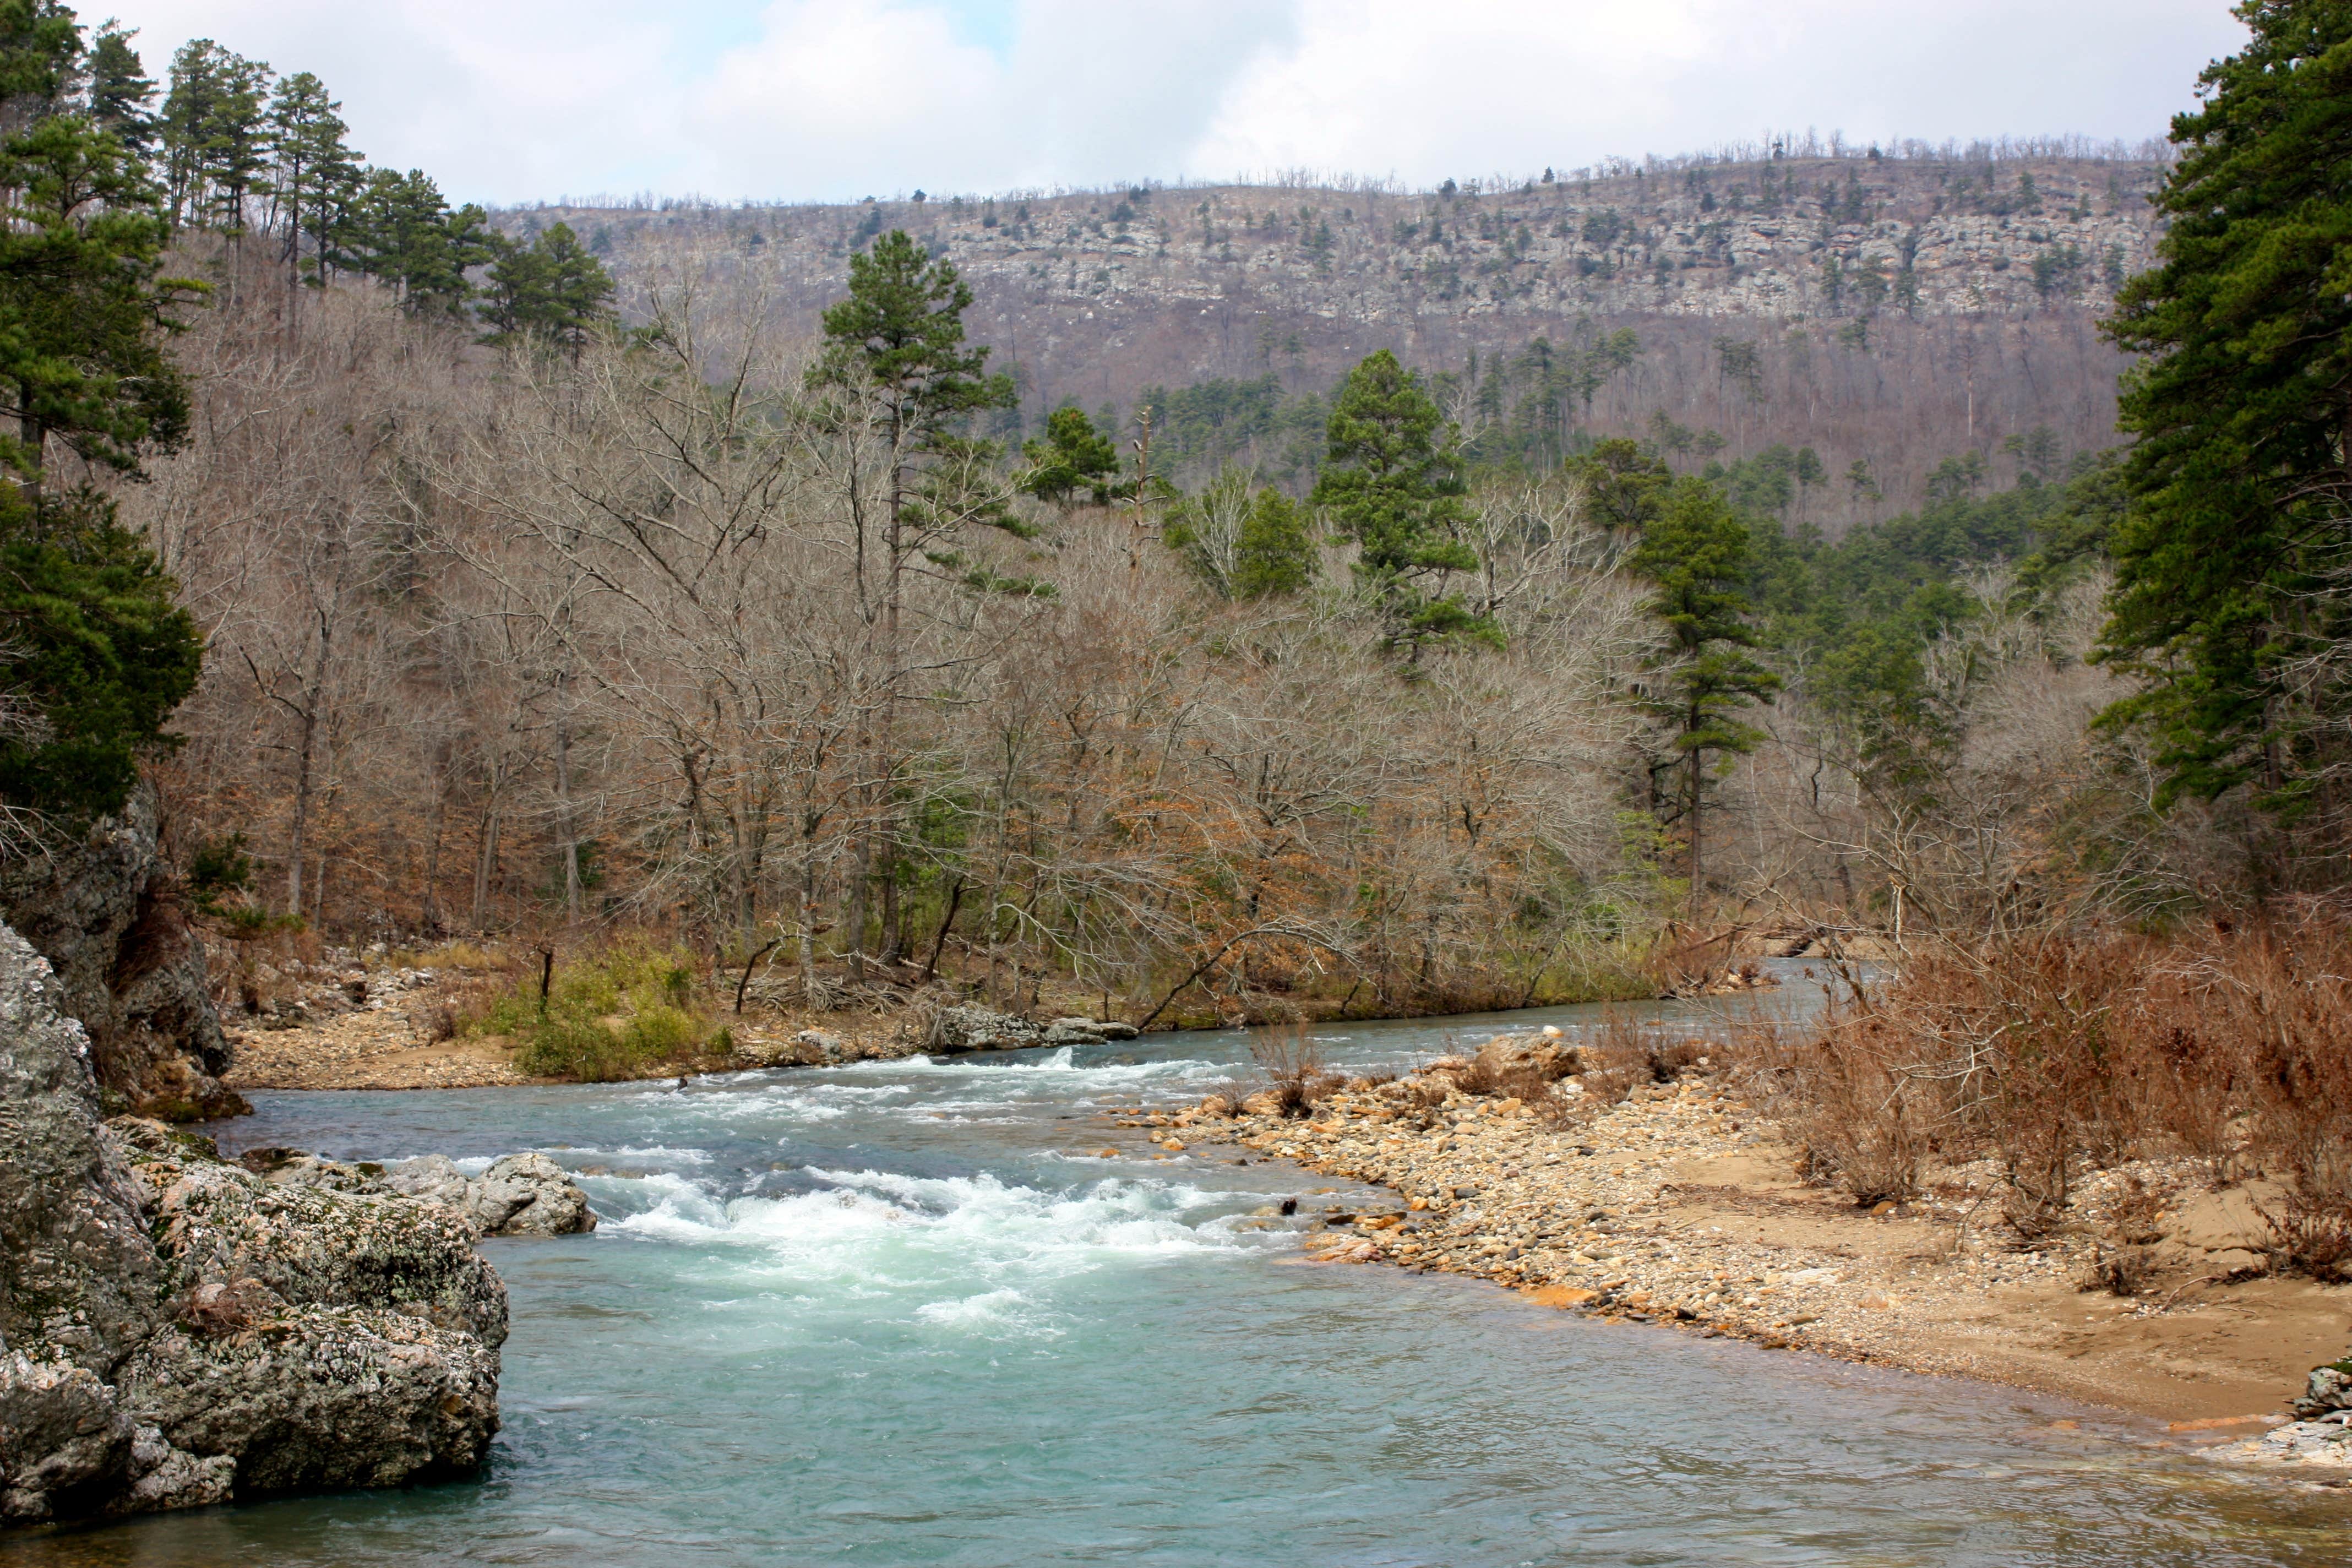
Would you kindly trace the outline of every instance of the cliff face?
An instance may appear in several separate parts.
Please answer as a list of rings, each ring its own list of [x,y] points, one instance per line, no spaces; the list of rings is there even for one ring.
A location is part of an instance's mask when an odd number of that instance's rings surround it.
[[[1234,307],[1363,324],[1689,315],[1712,318],[1883,315],[2011,318],[2109,302],[2119,279],[2146,266],[2157,231],[2147,198],[2162,174],[2155,163],[2053,158],[1989,164],[1840,158],[1711,165],[1438,194],[1294,185],[1233,185],[836,205],[603,207],[550,206],[502,214],[501,226],[530,233],[563,220],[625,274],[713,248],[766,261],[788,307],[829,301],[845,287],[848,256],[880,229],[902,226],[955,262],[979,297],[975,321],[1110,346],[1126,318],[1180,306],[1208,315]],[[1295,352],[1252,337],[1223,356],[1203,342],[1196,374],[1236,374]]]
[[[1842,157],[1686,166],[1431,194],[1312,185],[1229,185],[827,205],[550,206],[500,214],[500,226],[523,235],[565,221],[604,258],[622,285],[624,309],[643,310],[644,289],[696,277],[743,279],[787,331],[814,334],[819,311],[845,290],[849,257],[879,231],[900,226],[956,264],[976,294],[967,322],[1024,392],[1019,426],[1032,431],[1056,403],[1129,410],[1146,389],[1274,377],[1288,394],[1321,390],[1377,348],[1458,378],[1453,412],[1474,435],[1483,426],[1645,435],[1658,419],[1723,435],[1735,457],[1777,442],[1814,445],[1837,473],[1863,460],[1888,496],[1908,502],[1942,458],[2046,427],[2068,451],[2112,446],[2115,378],[2124,361],[2095,331],[2121,279],[2148,265],[2158,231],[2147,199],[2163,173],[2158,164],[2082,158],[1931,161]],[[1640,341],[1632,357],[1602,352],[1620,331]]]
[[[158,848],[155,796],[143,784],[118,816],[99,820],[82,837],[0,868],[0,913],[53,968],[65,1012],[86,1027],[98,1084],[125,1106],[173,1121],[237,1114],[250,1108],[216,1080],[228,1066],[230,1048],[209,997],[202,945],[181,914]]]
[[[26,1522],[193,1506],[299,1489],[393,1484],[478,1468],[497,1428],[498,1349],[508,1329],[505,1289],[458,1219],[416,1201],[277,1184],[213,1157],[206,1144],[149,1120],[101,1121],[95,1053],[45,962],[15,932],[0,927],[0,1521]]]

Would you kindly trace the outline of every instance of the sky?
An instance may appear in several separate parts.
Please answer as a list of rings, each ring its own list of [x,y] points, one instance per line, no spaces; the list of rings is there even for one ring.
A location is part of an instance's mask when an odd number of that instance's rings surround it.
[[[119,0],[114,7],[159,79],[183,41],[203,36],[284,72],[312,70],[341,101],[354,146],[378,165],[425,168],[452,198],[502,205],[637,192],[775,202],[1005,191],[1313,172],[1393,180],[1411,186],[1695,151],[1810,127],[1854,141],[2074,134],[2132,141],[2162,134],[2204,65],[2244,38],[2223,0],[443,0],[294,5],[285,0]]]

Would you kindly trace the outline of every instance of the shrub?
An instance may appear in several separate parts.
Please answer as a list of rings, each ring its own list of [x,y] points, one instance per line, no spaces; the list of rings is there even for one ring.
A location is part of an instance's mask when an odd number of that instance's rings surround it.
[[[1930,1142],[1925,1124],[1930,1114],[1922,1103],[1929,1098],[1904,1071],[1892,1033],[1876,1019],[1849,1019],[1795,1047],[1770,1041],[1759,1061],[1769,1103],[1801,1142],[1801,1171],[1806,1179],[1841,1188],[1861,1206],[1910,1199],[1917,1194]]]
[[[709,1018],[696,1005],[693,961],[679,950],[633,942],[554,963],[543,998],[539,968],[534,964],[472,1021],[468,1033],[506,1036],[513,1042],[518,1068],[535,1076],[562,1077],[583,1081],[604,1081],[639,1077],[699,1053],[713,1034]]]
[[[1341,1087],[1345,1079],[1326,1072],[1318,1047],[1302,1024],[1283,1024],[1253,1029],[1251,1036],[1251,1053],[1268,1080],[1267,1089],[1285,1117],[1307,1116],[1315,1104]]]
[[[1775,1110],[1808,1140],[1814,1173],[1861,1194],[1915,1183],[1925,1156],[1995,1157],[2004,1174],[2001,1210],[2021,1238],[2035,1241],[2061,1226],[2083,1174],[2146,1155],[2194,1158],[2219,1186],[2242,1167],[2263,1170],[2282,1190],[2265,1210],[2277,1266],[2330,1279],[2352,1277],[2352,1056],[2340,1044],[2344,1019],[2352,1016],[2352,929],[2329,910],[2312,910],[2238,925],[2228,921],[2161,938],[2137,933],[2042,931],[1975,947],[1953,942],[1915,953],[1876,1005],[1835,1013],[1803,1047],[1779,1051],[1763,1080]]]
[[[2116,1297],[2130,1298],[2143,1293],[2155,1273],[2154,1253],[2148,1247],[2128,1246],[2116,1248],[2101,1248],[2077,1282],[2078,1289],[2087,1292],[2103,1290]]]

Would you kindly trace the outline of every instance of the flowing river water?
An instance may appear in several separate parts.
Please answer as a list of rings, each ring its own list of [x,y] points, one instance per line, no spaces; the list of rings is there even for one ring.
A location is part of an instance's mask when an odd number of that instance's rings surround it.
[[[2352,1505],[2160,1448],[2151,1425],[2000,1388],[1896,1374],[1647,1327],[1588,1321],[1463,1278],[1299,1262],[1296,1233],[1247,1215],[1288,1195],[1319,1205],[1370,1194],[1222,1146],[1170,1156],[1102,1124],[1101,1107],[1197,1097],[1243,1070],[1244,1036],[1192,1033],[1105,1047],[629,1085],[446,1092],[257,1094],[255,1117],[215,1129],[230,1150],[269,1142],[373,1160],[439,1151],[465,1160],[544,1147],[578,1173],[604,1222],[588,1237],[485,1244],[512,1293],[499,1438],[487,1476],[461,1483],[218,1509],[0,1545],[0,1557],[41,1563],[347,1565],[1038,1565],[1839,1564],[2219,1565],[2352,1563]],[[1427,1057],[1479,1020],[1335,1026],[1322,1032],[1333,1065],[1360,1070]],[[1558,1009],[1508,1019],[1589,1026],[1591,1010]]]

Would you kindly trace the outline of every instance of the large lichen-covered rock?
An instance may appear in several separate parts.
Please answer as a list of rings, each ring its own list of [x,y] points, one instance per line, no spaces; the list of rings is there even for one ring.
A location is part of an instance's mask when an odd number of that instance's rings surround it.
[[[584,1193],[552,1158],[533,1151],[496,1159],[481,1174],[469,1176],[446,1155],[423,1155],[390,1165],[347,1163],[279,1147],[246,1150],[238,1161],[271,1186],[305,1187],[364,1195],[395,1194],[430,1205],[473,1237],[551,1237],[593,1231],[598,1220]]]
[[[48,964],[14,931],[0,926],[0,1522],[47,1521],[197,1505],[302,1488],[392,1484],[469,1470],[481,1463],[497,1428],[498,1349],[508,1328],[505,1291],[460,1219],[404,1197],[272,1183],[215,1157],[207,1142],[149,1120],[102,1121],[90,1047],[79,1025],[63,1016]]]
[[[934,1016],[924,1043],[926,1049],[945,1052],[1017,1049],[1042,1044],[1045,1033],[1040,1026],[1018,1016],[1001,1013],[972,1004],[942,1008]]]
[[[103,1132],[88,1039],[80,1025],[61,1014],[58,987],[46,963],[12,932],[0,929],[0,1344],[18,1350],[42,1345],[43,1355],[102,1373],[113,1366],[145,1332],[158,1289],[158,1269],[139,1190],[118,1143]]]
[[[135,1436],[133,1425],[121,1408],[115,1390],[89,1369],[58,1359],[37,1360],[14,1350],[0,1356],[0,1521],[37,1520],[97,1511],[126,1480]]]
[[[358,1304],[390,1309],[471,1333],[494,1347],[503,1342],[508,1329],[505,1289],[489,1265],[470,1247],[476,1232],[437,1209],[394,1195],[352,1194],[306,1184],[273,1184],[240,1166],[187,1156],[160,1124],[126,1120],[116,1124],[131,1145],[131,1168],[152,1187],[151,1232],[169,1279],[180,1289],[250,1279],[293,1305]]]
[[[497,1428],[497,1352],[479,1339],[396,1312],[352,1308],[296,1308],[248,1289],[231,1310],[197,1314],[154,1335],[123,1370],[122,1397],[179,1452],[233,1460],[235,1496],[247,1498],[300,1489],[387,1486],[472,1470],[484,1460]]]
[[[64,1013],[85,1025],[98,1083],[127,1107],[177,1121],[236,1114],[250,1108],[217,1080],[229,1066],[230,1047],[209,996],[203,947],[180,910],[157,840],[156,800],[152,786],[142,782],[118,815],[100,819],[80,835],[0,864],[0,916],[51,963]]]

